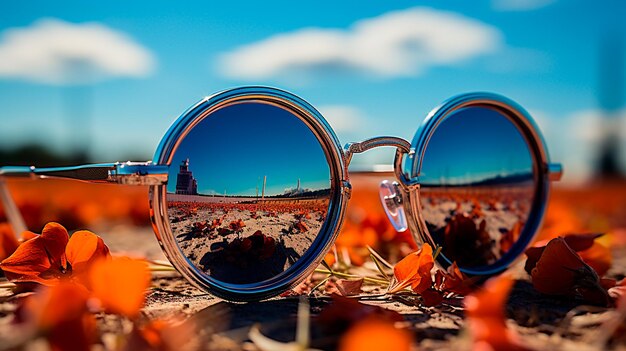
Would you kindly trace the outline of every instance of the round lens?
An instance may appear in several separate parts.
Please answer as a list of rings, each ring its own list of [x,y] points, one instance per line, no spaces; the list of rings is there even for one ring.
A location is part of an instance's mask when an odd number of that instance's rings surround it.
[[[202,274],[217,282],[241,285],[258,283],[273,278],[290,269],[311,247],[322,227],[328,212],[330,196],[330,170],[325,152],[316,136],[308,126],[292,112],[271,103],[249,101],[229,104],[210,113],[194,126],[178,145],[172,158],[167,189],[168,217],[178,248],[191,264]]]
[[[438,125],[427,145],[420,174],[422,214],[434,243],[442,248],[442,255],[450,263],[455,262],[462,268],[480,271],[494,265],[515,247],[524,230],[532,207],[536,186],[532,155],[524,136],[512,120],[496,109],[476,106],[459,109],[448,116]]]

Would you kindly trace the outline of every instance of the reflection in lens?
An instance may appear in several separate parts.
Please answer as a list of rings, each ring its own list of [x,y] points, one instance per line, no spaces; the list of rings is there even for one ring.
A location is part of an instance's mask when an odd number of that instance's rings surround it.
[[[282,108],[258,101],[229,105],[213,112],[192,129],[177,148],[171,163],[167,188],[168,214],[173,234],[183,254],[201,271],[212,278],[225,283],[236,284],[257,283],[274,277],[288,269],[306,252],[316,238],[326,217],[330,194],[330,170],[324,151],[315,135],[300,119]]]
[[[456,261],[460,268],[483,268],[496,262],[512,248],[519,239],[529,215],[534,196],[535,182],[532,157],[524,137],[512,122],[497,111],[483,107],[470,107],[456,111],[440,123],[429,142],[425,153],[420,175],[420,200],[426,225],[435,243],[442,247],[442,254],[451,262]]]

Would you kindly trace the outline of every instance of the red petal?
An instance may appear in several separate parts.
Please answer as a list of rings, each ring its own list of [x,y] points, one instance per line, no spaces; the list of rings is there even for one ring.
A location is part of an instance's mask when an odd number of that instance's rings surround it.
[[[54,266],[58,266],[66,268],[66,264],[65,249],[69,240],[69,235],[66,229],[61,225],[55,222],[51,222],[46,224],[39,238],[42,241],[50,259],[50,263]]]
[[[12,254],[17,248],[19,244],[11,227],[8,223],[0,223],[0,261],[6,258]]]
[[[604,235],[603,233],[594,233],[592,234],[570,234],[564,237],[565,241],[571,249],[577,252],[583,251],[591,248],[594,243],[595,239],[596,239]]]
[[[111,260],[99,260],[92,265],[89,272],[90,284],[94,297],[100,301],[105,310],[109,312],[123,315],[130,318],[136,318],[145,300],[146,289],[149,287],[151,276],[146,263],[142,261],[125,258],[116,258]]]
[[[419,293],[430,287],[432,284],[432,278],[430,272],[434,266],[434,262],[432,254],[432,247],[428,244],[424,244],[421,250],[408,255],[394,266],[394,276],[398,283],[390,287],[389,293],[395,293],[400,291],[408,286],[412,286],[413,290]]]
[[[325,292],[329,294],[336,294],[342,296],[350,296],[357,295],[361,293],[361,289],[364,279],[360,278],[355,280],[342,279],[338,279],[334,282],[329,280],[326,285]]]
[[[4,271],[7,278],[13,282],[21,282],[30,281],[41,282],[40,275],[51,268],[51,264],[43,242],[40,237],[36,237],[21,244],[13,254],[0,263],[0,267]]]
[[[585,263],[567,244],[563,238],[559,237],[551,240],[546,247],[531,274],[533,286],[540,292],[547,294],[558,295],[568,295],[572,293],[577,282],[578,274],[589,267]]]
[[[110,258],[109,249],[101,238],[95,234],[89,231],[76,231],[70,238],[65,251],[68,261],[72,267],[72,273],[75,275],[80,275],[86,272],[91,264],[97,260],[102,259]]]
[[[439,291],[437,291],[433,289],[427,289],[421,293],[422,300],[424,305],[429,307],[436,306],[442,303],[443,301],[443,293]]]

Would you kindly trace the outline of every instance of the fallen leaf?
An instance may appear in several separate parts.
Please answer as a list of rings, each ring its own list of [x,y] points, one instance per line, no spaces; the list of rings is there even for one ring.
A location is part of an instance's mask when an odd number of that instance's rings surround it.
[[[87,303],[90,293],[81,285],[65,281],[53,286],[41,286],[36,293],[25,300],[24,305],[21,309],[22,320],[31,323],[46,337],[52,350],[90,350],[90,346],[95,342],[96,334],[96,322],[94,317],[88,310]]]
[[[67,266],[65,252],[65,248],[69,240],[69,236],[64,227],[57,223],[52,222],[47,224],[40,235],[24,242],[17,248],[13,254],[0,263],[0,267],[5,272],[5,276],[12,282],[35,282],[46,285],[58,283],[58,279],[65,273]]]
[[[610,302],[607,292],[600,286],[600,280],[596,272],[582,260],[580,256],[570,248],[562,237],[551,240],[541,254],[535,266],[531,272],[531,276],[533,285],[536,290],[542,293],[552,295],[580,296],[590,303],[604,305],[608,305]]]
[[[589,248],[579,252],[578,253],[583,260],[587,264],[594,269],[599,276],[604,276],[612,266],[612,254],[611,250],[602,244],[595,241],[592,246]]]
[[[196,334],[196,328],[188,321],[183,321],[171,317],[166,320],[160,319],[152,320],[142,325],[135,325],[122,350],[123,351],[139,351],[143,350],[160,351],[176,351],[193,341]]]
[[[396,328],[393,322],[378,319],[373,317],[370,317],[358,322],[345,333],[340,340],[338,349],[341,351],[377,351],[384,350],[407,351],[412,349],[412,335],[408,330]]]
[[[109,260],[101,259],[93,264],[89,272],[89,280],[93,295],[98,300],[105,311],[122,315],[132,319],[136,318],[145,301],[145,294],[150,282],[151,276],[147,264],[143,261],[122,257]]]
[[[360,294],[362,291],[361,289],[363,284],[364,278],[360,278],[358,279],[344,279],[328,280],[326,284],[325,291],[328,294],[335,294],[346,297],[347,296],[352,296]]]
[[[428,307],[431,307],[439,305],[443,302],[443,292],[433,289],[427,289],[421,293],[421,296],[423,304]]]
[[[467,318],[467,326],[471,334],[473,347],[470,349],[477,350],[510,350],[519,351],[528,350],[521,343],[517,334],[512,330],[508,329],[506,325],[505,306],[514,281],[510,276],[503,274],[486,282],[482,288],[465,297],[465,311]]]
[[[461,295],[468,295],[474,288],[475,279],[469,278],[462,273],[455,261],[454,261],[447,269],[446,271],[438,270],[435,275],[435,285],[441,292],[452,292]]]
[[[413,292],[420,293],[431,287],[432,283],[431,271],[434,266],[434,261],[432,253],[432,249],[430,245],[425,243],[420,250],[408,255],[394,266],[394,277],[396,282],[389,287],[388,293],[392,294],[400,291],[411,285]]]
[[[604,235],[600,233],[593,233],[591,234],[569,234],[563,237],[563,239],[570,248],[582,255],[581,252],[591,249],[596,244],[602,246],[601,244],[595,242],[594,240]],[[530,274],[550,240],[543,240],[534,244],[534,246],[526,250],[527,260],[525,264],[525,269],[529,275]],[[601,270],[603,265],[608,259],[610,267],[611,255],[605,251],[598,254],[607,256],[598,259],[602,262],[598,262],[598,266]],[[592,262],[598,255],[597,251],[589,254],[589,260]],[[596,247],[595,251],[602,250],[597,248]],[[591,265],[590,262],[584,261],[586,262]]]
[[[65,251],[67,259],[72,268],[72,273],[75,275],[85,273],[90,265],[97,260],[110,257],[109,249],[101,238],[95,234],[89,231],[84,230],[82,231],[78,231],[72,234],[66,247]]]
[[[0,261],[4,260],[12,254],[17,248],[19,244],[11,227],[8,223],[0,223]]]

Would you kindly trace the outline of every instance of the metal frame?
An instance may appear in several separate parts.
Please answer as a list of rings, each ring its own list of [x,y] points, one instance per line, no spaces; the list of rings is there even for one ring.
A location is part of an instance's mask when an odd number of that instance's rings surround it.
[[[215,111],[233,104],[252,102],[271,104],[290,111],[308,126],[318,139],[326,155],[331,173],[331,188],[330,203],[327,214],[327,219],[311,246],[296,263],[284,272],[269,280],[252,284],[230,284],[215,280],[199,271],[183,254],[175,241],[167,215],[166,185],[159,185],[150,187],[150,201],[153,227],[160,244],[168,258],[181,274],[194,284],[215,295],[226,299],[243,301],[258,300],[276,295],[298,284],[315,269],[334,242],[338,234],[350,194],[351,187],[348,181],[346,159],[338,140],[333,131],[318,111],[305,101],[295,95],[278,89],[263,87],[244,87],[224,91],[204,99],[184,113],[170,128],[162,140],[156,151],[153,162],[157,164],[170,164],[179,144],[191,129]]]
[[[160,142],[152,161],[99,164],[54,168],[18,167],[0,167],[0,197],[16,234],[25,229],[22,218],[14,204],[3,181],[4,177],[61,178],[100,183],[112,183],[151,186],[149,191],[152,225],[158,241],[167,257],[182,275],[195,285],[215,295],[226,299],[242,301],[257,300],[274,296],[296,285],[315,269],[334,242],[342,225],[351,190],[348,168],[353,155],[376,147],[389,146],[396,148],[394,171],[399,183],[398,189],[405,208],[409,227],[417,241],[434,244],[421,214],[419,177],[422,161],[430,139],[439,123],[456,110],[469,106],[487,106],[503,112],[518,126],[525,136],[531,148],[539,178],[533,209],[529,218],[533,230],[525,228],[523,242],[514,250],[517,256],[526,247],[541,223],[549,192],[549,180],[559,180],[562,171],[560,165],[550,163],[542,136],[528,113],[511,100],[495,94],[477,93],[460,95],[445,102],[430,113],[416,134],[412,143],[398,137],[375,137],[359,143],[349,143],[342,149],[335,134],[320,113],[306,101],[286,91],[262,86],[251,86],[226,90],[205,98],[187,110],[174,122]],[[228,284],[212,279],[198,270],[182,253],[175,241],[169,222],[167,211],[166,187],[171,160],[180,143],[191,129],[216,110],[230,105],[246,102],[258,102],[270,104],[290,111],[309,127],[318,139],[326,155],[331,172],[331,195],[327,218],[313,244],[293,266],[276,277],[260,283],[242,285]],[[514,257],[511,253],[511,259],[502,260],[501,264],[488,271],[464,271],[469,274],[489,275],[499,272],[508,266]],[[450,263],[440,256],[438,263],[445,268]]]
[[[402,172],[405,178],[400,182],[404,198],[408,200],[408,207],[406,211],[409,227],[416,241],[421,243],[426,242],[434,247],[436,245],[428,230],[421,211],[420,190],[420,174],[423,161],[430,139],[441,122],[460,109],[468,107],[484,107],[494,109],[507,116],[520,131],[525,139],[530,150],[533,163],[536,185],[532,208],[522,234],[512,249],[493,265],[486,269],[460,269],[465,273],[471,275],[483,275],[487,276],[499,273],[509,267],[513,261],[521,255],[531,242],[541,225],[549,196],[550,181],[560,179],[562,174],[562,168],[560,164],[550,163],[549,157],[545,143],[539,129],[532,118],[520,105],[505,97],[492,93],[478,92],[455,96],[434,109],[430,112],[415,135],[413,140],[408,162]],[[442,254],[437,257],[438,264],[445,269],[452,263]]]

